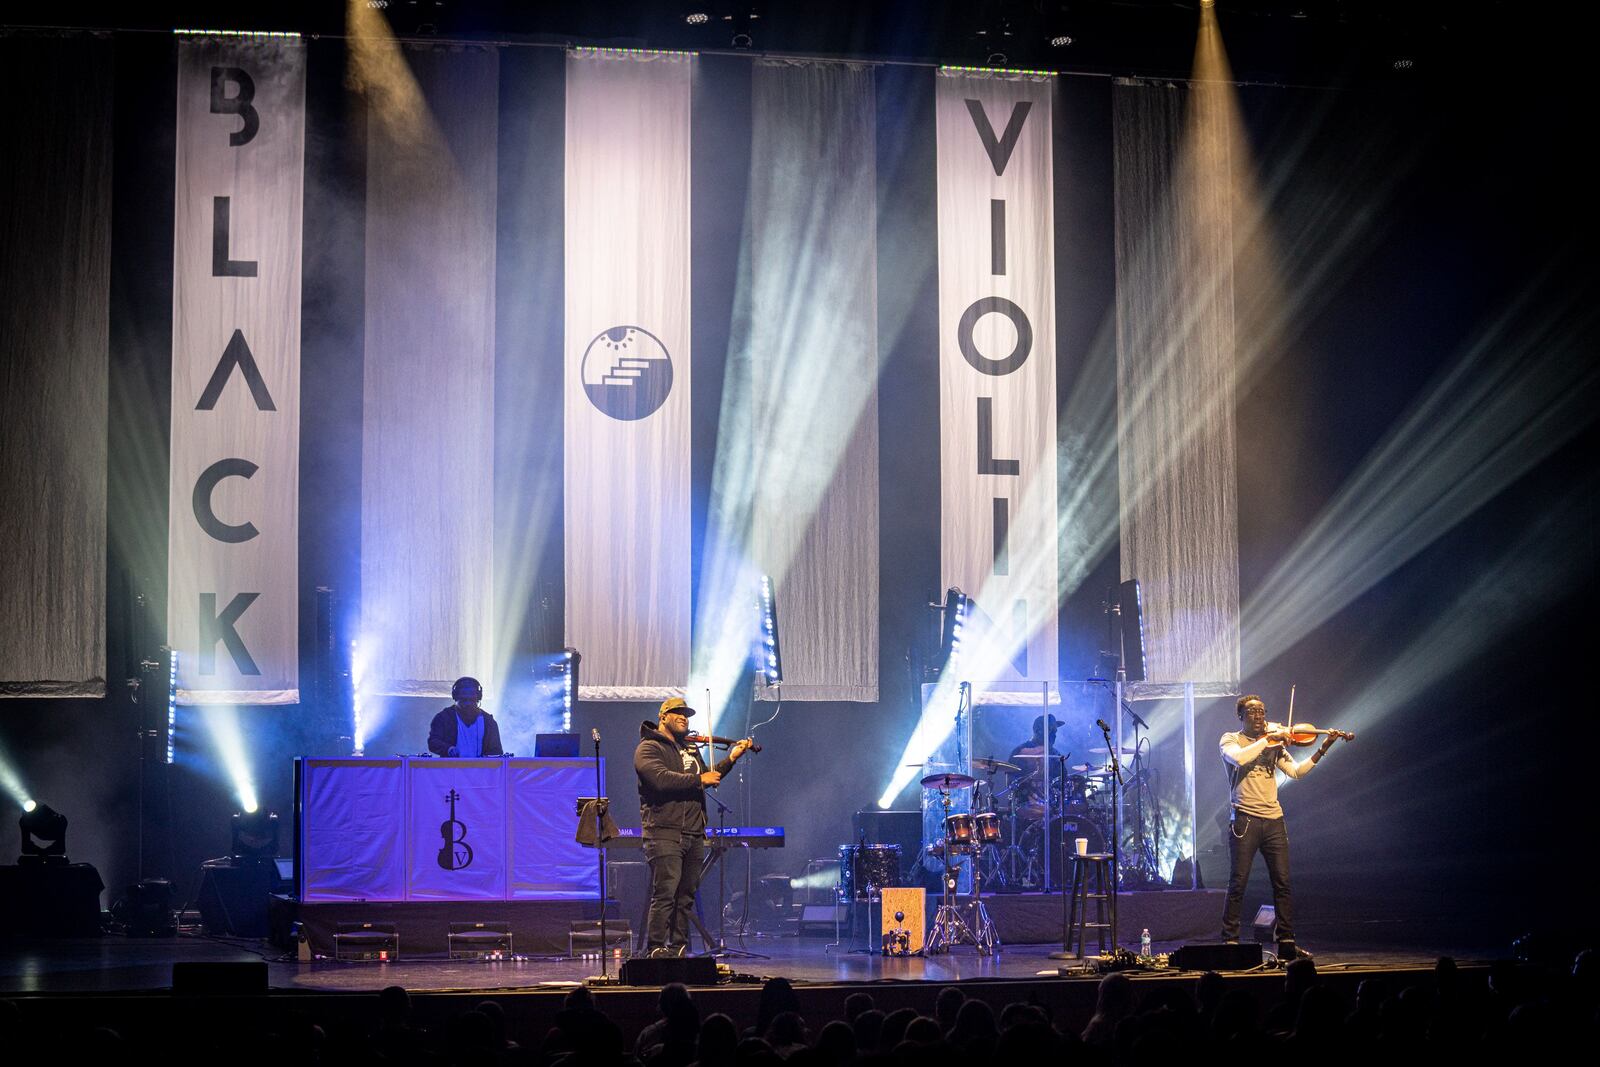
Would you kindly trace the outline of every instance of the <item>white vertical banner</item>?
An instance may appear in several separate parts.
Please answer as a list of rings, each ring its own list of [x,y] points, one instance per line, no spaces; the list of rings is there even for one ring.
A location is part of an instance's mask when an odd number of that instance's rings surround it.
[[[617,52],[585,49],[568,53],[566,81],[564,451],[566,629],[569,643],[584,653],[584,694],[597,699],[648,699],[685,684],[690,668],[691,548],[690,451],[690,130],[692,57],[680,54]]]
[[[1052,82],[1048,77],[941,71],[936,78],[937,195],[940,346],[941,581],[974,597],[980,641],[963,655],[963,677],[984,680],[1056,680],[1058,598],[1052,140]]]
[[[179,655],[178,699],[185,703],[285,704],[298,702],[297,562],[302,205],[305,111],[304,48],[293,39],[179,41],[176,136],[172,390],[169,514],[168,641]]]
[[[498,588],[491,517],[494,491],[497,162],[499,58],[496,49],[417,46],[396,49],[391,59],[404,74],[404,95],[373,94],[368,112],[362,433],[360,654],[365,663],[364,692],[446,697],[456,676],[494,679],[496,597],[519,593]]]

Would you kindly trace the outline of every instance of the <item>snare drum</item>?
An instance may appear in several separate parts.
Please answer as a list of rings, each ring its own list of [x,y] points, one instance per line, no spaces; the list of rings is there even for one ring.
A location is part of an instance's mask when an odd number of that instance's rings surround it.
[[[1000,816],[993,812],[984,812],[974,816],[977,843],[984,845],[999,845],[1002,841],[1002,825]]]
[[[945,817],[945,840],[951,851],[960,851],[971,848],[977,842],[977,832],[975,816],[967,813],[955,813]]]

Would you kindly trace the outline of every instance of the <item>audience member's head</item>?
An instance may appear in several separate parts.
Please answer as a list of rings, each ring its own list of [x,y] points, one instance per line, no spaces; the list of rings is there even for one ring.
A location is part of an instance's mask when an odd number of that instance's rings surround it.
[[[926,1016],[919,1016],[908,1023],[904,1036],[904,1040],[921,1045],[932,1044],[943,1040],[944,1032],[938,1021]]]
[[[998,1032],[993,1010],[987,1002],[975,999],[968,999],[963,1003],[957,1016],[956,1024],[950,1036],[952,1043],[962,1050],[987,1054],[991,1051]]]
[[[891,1050],[905,1038],[907,1027],[917,1016],[916,1009],[902,1008],[887,1015],[880,1031],[879,1047],[886,1051]]]
[[[848,1022],[836,1020],[826,1024],[819,1034],[816,1047],[830,1063],[837,1065],[846,1064],[856,1056],[857,1042],[854,1031]]]
[[[776,1016],[763,1036],[774,1050],[782,1054],[785,1049],[806,1044],[806,1029],[804,1021],[797,1011],[784,1011]]]
[[[935,1017],[942,1030],[947,1032],[955,1026],[958,1013],[966,999],[965,995],[957,986],[946,986],[939,991],[935,1004]]]
[[[767,980],[762,989],[759,1000],[755,1031],[757,1036],[764,1036],[777,1016],[785,1012],[799,1013],[800,1009],[799,1001],[789,980],[782,977],[774,977]]]
[[[737,1026],[727,1014],[716,1013],[707,1017],[700,1026],[696,1047],[697,1059],[701,1067],[726,1067],[733,1063],[739,1041]]]
[[[860,992],[848,995],[844,1002],[845,1020],[853,1024],[859,1015],[875,1006],[872,996],[868,993]]]
[[[869,1008],[858,1015],[850,1022],[855,1035],[857,1048],[863,1052],[876,1050],[879,1046],[885,1016],[883,1012],[875,1008]]]
[[[401,1027],[409,1024],[411,1016],[411,1003],[408,991],[402,986],[394,985],[383,988],[378,995],[380,1025],[387,1027]]]

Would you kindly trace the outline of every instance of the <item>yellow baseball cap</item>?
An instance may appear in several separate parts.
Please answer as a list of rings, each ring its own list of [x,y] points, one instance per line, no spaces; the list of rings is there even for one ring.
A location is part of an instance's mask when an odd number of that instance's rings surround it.
[[[687,717],[691,717],[696,714],[695,710],[689,706],[684,698],[674,697],[665,700],[661,703],[658,716],[673,712],[677,712]]]

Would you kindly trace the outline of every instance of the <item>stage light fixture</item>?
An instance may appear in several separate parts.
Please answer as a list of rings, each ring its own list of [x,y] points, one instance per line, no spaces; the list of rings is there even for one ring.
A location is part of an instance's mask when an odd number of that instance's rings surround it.
[[[40,804],[30,800],[18,822],[21,841],[18,865],[38,864],[61,865],[68,863],[65,846],[68,819],[47,804]]]
[[[31,799],[25,799],[22,803],[22,807],[25,812],[32,812],[36,810],[38,806],[36,801],[30,798]]]
[[[568,647],[564,650],[560,661],[562,677],[562,733],[570,733],[572,728],[572,714],[577,698],[581,654],[574,648]]]
[[[770,575],[763,575],[760,581],[759,603],[760,615],[759,635],[753,658],[756,672],[764,685],[771,686],[781,683],[782,675],[778,620],[774,584]]]
[[[952,586],[947,590],[942,610],[940,646],[937,661],[937,674],[943,675],[951,671],[960,658],[963,636],[970,608],[970,599],[960,588]]]
[[[248,808],[233,814],[231,825],[231,840],[230,855],[235,862],[253,863],[274,862],[278,854],[280,840],[278,815],[275,811]]]
[[[364,746],[365,738],[363,708],[364,698],[363,687],[365,679],[365,665],[357,639],[351,639],[349,651],[349,664],[351,687],[352,743],[354,756],[360,757],[364,755]]]
[[[175,733],[177,698],[178,658],[179,653],[175,650],[169,650],[169,681],[167,707],[165,761],[169,766],[175,762]]]
[[[685,15],[685,24],[692,26],[698,26],[707,24],[710,20],[709,14],[702,12],[696,12]]]
[[[1074,38],[1071,35],[1061,34],[1050,38],[1049,43],[1051,48],[1063,48],[1071,46],[1074,42]]]

